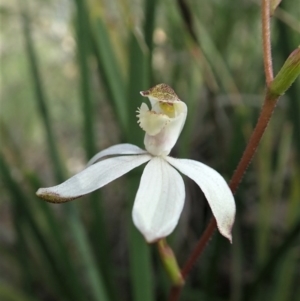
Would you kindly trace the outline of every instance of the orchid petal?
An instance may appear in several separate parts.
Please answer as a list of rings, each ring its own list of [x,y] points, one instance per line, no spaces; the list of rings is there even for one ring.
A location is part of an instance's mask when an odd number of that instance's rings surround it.
[[[50,202],[58,203],[70,201],[98,189],[125,174],[131,170],[148,161],[153,157],[147,154],[141,155],[123,156],[106,159],[88,167],[63,183],[59,185],[48,188],[41,188],[37,191],[37,195],[45,199]]]
[[[210,206],[217,223],[218,228],[221,234],[232,241],[231,231],[234,221],[236,208],[233,195],[225,180],[218,172],[204,164],[193,160],[185,159],[176,159],[171,157],[167,157],[166,160],[182,173],[189,177],[196,182],[203,192]]]
[[[135,225],[144,236],[148,242],[153,242],[168,235],[173,231],[177,224],[184,205],[185,193],[184,183],[182,178],[178,172],[172,167],[161,157],[154,157],[147,165],[143,173],[138,191],[135,200],[132,214],[134,223]]]
[[[93,164],[102,158],[106,156],[117,155],[131,155],[146,154],[147,152],[137,146],[132,144],[125,143],[123,144],[118,144],[107,148],[101,151],[91,158],[87,164],[87,166],[89,166]]]

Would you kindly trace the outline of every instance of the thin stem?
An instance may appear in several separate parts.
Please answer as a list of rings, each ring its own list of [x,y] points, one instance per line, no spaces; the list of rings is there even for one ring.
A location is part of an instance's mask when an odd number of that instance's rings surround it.
[[[216,228],[216,220],[212,217],[209,223],[202,236],[198,242],[192,253],[186,262],[181,272],[184,279],[185,279],[190,271],[193,267],[199,255],[200,254],[201,254],[209,240]]]
[[[267,126],[278,101],[279,97],[270,95],[269,91],[267,90],[264,103],[257,123],[239,163],[230,181],[229,186],[233,193],[235,193],[254,155],[265,130]],[[270,9],[269,0],[262,0],[262,12],[261,16],[262,20],[263,56],[267,87],[272,82],[273,78],[272,55],[271,51],[270,30]],[[202,253],[207,243],[216,229],[217,226],[214,218],[212,218],[189,258],[186,262],[181,272],[183,279],[185,279],[195,263],[197,259]],[[182,289],[182,287],[174,287],[170,290],[169,301],[174,301],[178,300]]]
[[[235,193],[240,182],[241,182],[242,178],[254,155],[259,143],[268,124],[272,114],[275,108],[277,101],[279,97],[273,98],[266,96],[266,98],[262,108],[261,113],[257,122],[257,124],[252,134],[248,143],[241,159],[230,181],[229,186],[234,194]]]
[[[178,286],[179,287],[184,285],[184,282],[182,274],[176,258],[173,251],[166,241],[166,239],[160,239],[157,243],[157,245],[160,257],[166,271],[174,286]]]
[[[240,182],[255,153],[259,143],[268,124],[274,110],[276,106],[277,101],[279,97],[273,98],[267,95],[263,106],[256,126],[252,134],[237,168],[234,173],[229,184],[229,186],[233,193],[235,193]],[[202,253],[207,243],[216,229],[216,222],[214,218],[212,218],[209,223],[200,239],[197,244],[192,253],[186,262],[181,272],[183,279],[185,279],[193,267],[196,261]],[[173,287],[171,290],[169,301],[174,301],[178,300],[182,287]]]
[[[179,297],[181,292],[182,287],[177,286],[173,286],[171,289],[169,296],[168,301],[174,301],[178,300]]]
[[[262,0],[261,3],[262,9],[261,13],[262,25],[262,34],[263,48],[264,66],[266,79],[267,87],[272,82],[273,78],[272,56],[271,49],[270,28],[270,0]]]

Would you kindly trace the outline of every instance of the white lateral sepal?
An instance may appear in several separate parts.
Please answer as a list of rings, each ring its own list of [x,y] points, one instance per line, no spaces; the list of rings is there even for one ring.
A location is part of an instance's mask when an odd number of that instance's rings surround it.
[[[144,150],[135,145],[127,143],[123,143],[125,144],[118,144],[107,148],[99,152],[94,156],[91,158],[87,164],[88,167],[104,157],[108,156],[117,155],[133,155],[144,154],[148,153]]]
[[[125,174],[131,170],[150,160],[152,157],[146,153],[142,155],[122,156],[107,159],[94,164],[88,167],[82,171],[61,184],[59,185],[47,188],[40,188],[37,192],[37,196],[44,198],[53,203],[58,203],[70,201],[98,189]]]
[[[166,160],[179,171],[195,181],[203,192],[209,204],[217,223],[218,228],[221,234],[232,241],[232,237],[231,232],[235,217],[236,208],[233,195],[229,187],[223,177],[218,172],[204,164],[197,161],[186,159],[177,159],[170,157],[166,157]]]

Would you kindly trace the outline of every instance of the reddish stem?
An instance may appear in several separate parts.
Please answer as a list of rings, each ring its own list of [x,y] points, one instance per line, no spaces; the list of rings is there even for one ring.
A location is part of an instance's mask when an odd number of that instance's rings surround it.
[[[271,49],[270,20],[270,0],[262,0],[261,3],[261,9],[262,31],[263,51],[264,63],[264,67],[266,79],[267,87],[272,82],[273,78],[272,56]]]
[[[200,254],[201,254],[209,240],[216,228],[216,222],[214,218],[211,218],[210,222],[209,223],[201,237],[197,244],[192,253],[186,262],[181,272],[184,279],[185,279],[193,267],[199,255]]]
[[[235,193],[239,184],[241,181],[244,174],[254,155],[259,143],[268,124],[272,114],[275,108],[277,101],[279,97],[270,97],[266,96],[266,99],[264,103],[256,126],[252,134],[248,143],[241,159],[230,181],[229,186],[234,194]]]
[[[258,121],[239,163],[230,181],[229,186],[233,193],[235,193],[254,155],[265,130],[276,106],[279,96],[277,97],[270,95],[267,90],[264,103]],[[265,73],[267,86],[272,82],[273,78],[272,55],[271,51],[270,30],[270,5],[269,0],[262,0],[262,11],[261,15],[262,21],[263,55]],[[189,258],[186,262],[181,272],[184,280],[191,270],[196,261],[202,253],[207,243],[216,229],[217,226],[214,218],[212,218]],[[172,287],[169,297],[169,301],[178,301],[182,288],[183,287]]]
[[[267,95],[263,106],[256,126],[252,134],[241,159],[230,181],[229,186],[233,193],[235,193],[240,182],[254,155],[259,143],[268,124],[276,105],[277,101],[279,97],[272,97]],[[217,226],[214,218],[211,219],[203,234],[197,244],[192,253],[186,262],[181,272],[183,279],[185,279],[193,267],[196,261],[202,253],[207,243],[216,229]],[[183,287],[173,287],[170,294],[169,301],[175,301],[179,298],[182,288]]]
[[[169,300],[168,298],[169,301],[174,301],[178,300],[179,297],[181,292],[181,287],[173,286],[171,289],[169,296]]]

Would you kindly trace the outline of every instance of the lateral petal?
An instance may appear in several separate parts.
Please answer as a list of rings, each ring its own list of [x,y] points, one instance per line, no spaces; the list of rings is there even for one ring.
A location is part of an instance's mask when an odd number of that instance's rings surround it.
[[[134,203],[132,215],[134,224],[144,236],[146,240],[150,243],[167,236],[173,231],[177,224],[184,205],[185,193],[184,183],[180,174],[161,157],[154,157],[147,165],[142,175],[139,188]]]
[[[196,182],[203,192],[210,206],[217,223],[218,228],[221,234],[232,241],[231,231],[234,222],[236,209],[233,195],[229,187],[223,177],[218,172],[204,164],[197,161],[186,159],[177,159],[170,157],[166,157],[166,160],[173,166],[181,172]]]
[[[133,155],[144,154],[148,153],[144,150],[135,145],[127,143],[123,143],[125,144],[120,144],[114,145],[105,149],[101,151],[91,158],[87,164],[87,166],[89,166],[93,164],[102,158],[106,156],[117,155]]]
[[[88,167],[82,171],[61,184],[59,185],[47,188],[41,188],[37,191],[36,195],[53,203],[60,203],[72,200],[96,190],[127,173],[131,170],[148,161],[153,157],[147,154],[142,155],[123,156],[106,159]]]

